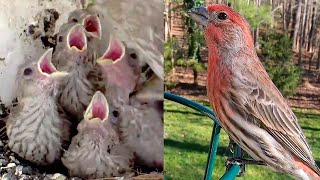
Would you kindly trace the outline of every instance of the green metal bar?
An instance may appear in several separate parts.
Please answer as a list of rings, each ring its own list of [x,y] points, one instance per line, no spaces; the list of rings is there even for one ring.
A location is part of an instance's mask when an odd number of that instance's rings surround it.
[[[214,120],[214,125],[210,143],[210,147],[209,149],[207,162],[206,169],[204,177],[204,180],[211,180],[212,178],[212,173],[214,168],[216,156],[218,145],[221,127],[213,111],[210,109],[196,102],[187,99],[177,95],[166,92],[165,91],[164,96],[165,99],[173,101],[191,108],[198,111],[207,116],[211,119]],[[237,175],[239,173],[240,167],[239,165],[232,165],[229,170],[225,172],[225,173],[222,177],[223,180],[227,180],[234,179]],[[238,153],[234,155],[238,156]],[[224,179],[227,178],[229,179]]]
[[[187,99],[177,95],[166,92],[164,94],[164,98],[178,103],[186,106],[198,111],[207,116],[211,119],[214,120],[215,123],[219,124],[218,120],[217,120],[215,115],[213,111],[210,109],[198,103]]]
[[[235,165],[235,164],[231,166],[220,179],[221,180],[234,180],[239,173],[241,167],[239,165]],[[236,145],[234,148],[234,157],[237,158],[241,158],[242,156],[242,151],[240,147],[241,146]]]
[[[229,170],[225,172],[225,174],[219,179],[222,180],[231,180],[236,179],[234,178],[238,175],[240,168],[240,166],[238,165],[232,165]]]
[[[211,180],[212,178],[213,171],[215,164],[215,162],[217,151],[219,141],[221,126],[220,126],[216,123],[214,123],[212,134],[211,136],[210,147],[209,151],[208,156],[205,173],[204,180]]]

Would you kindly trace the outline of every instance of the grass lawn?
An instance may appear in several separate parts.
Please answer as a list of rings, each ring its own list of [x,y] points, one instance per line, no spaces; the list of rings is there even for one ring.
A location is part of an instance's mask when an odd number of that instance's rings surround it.
[[[207,154],[209,147],[210,138],[212,130],[212,123],[210,119],[191,109],[170,101],[165,100],[165,147],[164,151],[165,155],[165,175],[167,180],[174,179],[190,180],[193,179],[198,180],[203,178],[207,159]],[[312,149],[313,153],[318,165],[320,165],[320,112],[308,110],[309,111],[295,109],[296,114]],[[228,137],[224,131],[221,131],[219,146],[217,156],[216,163],[213,175],[213,179],[219,179],[225,171],[225,167],[224,164],[227,158],[232,157],[232,155],[227,148],[229,141]],[[274,172],[265,167],[247,166],[246,169],[246,176],[236,178],[250,180],[254,179],[258,180],[265,179],[292,179],[284,174]],[[201,102],[203,104],[209,106],[209,103]]]

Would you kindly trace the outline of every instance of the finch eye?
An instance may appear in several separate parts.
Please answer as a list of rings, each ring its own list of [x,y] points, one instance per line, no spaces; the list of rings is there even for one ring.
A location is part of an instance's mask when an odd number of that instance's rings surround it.
[[[63,36],[59,36],[58,41],[61,42],[63,41]]]
[[[137,58],[137,54],[135,53],[131,53],[130,56],[131,58],[136,59]]]
[[[27,75],[31,75],[33,71],[32,70],[31,68],[26,68],[24,71],[24,75],[29,76]]]
[[[219,20],[225,20],[229,17],[228,16],[226,13],[222,12],[220,12],[217,17],[218,17]]]
[[[119,116],[119,112],[115,110],[112,112],[112,113],[114,117],[118,117]]]

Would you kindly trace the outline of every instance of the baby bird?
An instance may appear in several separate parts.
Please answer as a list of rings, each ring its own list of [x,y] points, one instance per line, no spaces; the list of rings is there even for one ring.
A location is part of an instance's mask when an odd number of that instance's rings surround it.
[[[8,144],[11,150],[23,158],[39,165],[48,165],[60,158],[61,152],[61,148],[63,141],[69,140],[69,128],[70,124],[68,120],[63,117],[63,114],[56,105],[56,100],[58,89],[60,82],[69,74],[65,72],[58,72],[51,62],[52,49],[48,49],[37,62],[33,62],[22,69],[22,71],[18,73],[17,79],[18,83],[18,105],[15,107],[7,120],[6,125],[8,139]]]
[[[99,64],[106,79],[106,95],[108,100],[111,101],[111,104],[116,105],[128,104],[129,100],[129,96],[135,89],[138,78],[138,72],[134,70],[138,68],[134,65],[134,62],[128,62],[131,61],[135,61],[126,53],[126,49],[123,43],[117,39],[111,38],[108,48],[105,52],[101,57],[97,59],[97,63]]]
[[[152,74],[150,78],[138,86],[136,88],[134,93],[130,98],[130,104],[140,103],[142,102],[146,102],[163,101],[164,99],[163,90],[164,92],[164,82],[159,77],[154,74]]]
[[[93,5],[89,5],[84,9],[78,9],[70,13],[68,21],[70,23],[81,23],[86,30],[88,42],[88,48],[91,51],[96,53],[98,58],[98,62],[103,69],[104,74],[107,78],[107,97],[110,103],[115,103],[122,104],[128,102],[129,94],[133,92],[137,85],[145,81],[145,77],[141,75],[142,73],[143,66],[149,66],[141,60],[141,57],[137,57],[137,51],[131,48],[127,48],[125,44],[120,40],[125,36],[119,35],[119,29],[114,29],[112,22],[104,11],[104,13],[99,11],[99,7]],[[118,34],[112,34],[113,29]]]
[[[162,121],[163,121],[163,106],[164,96],[163,92],[164,90],[164,82],[155,74],[153,74],[149,79],[139,86],[137,86],[135,92],[131,94],[130,98],[130,102],[129,102],[131,106],[137,107],[141,109],[145,109],[152,108],[157,112],[159,117],[161,117]]]
[[[142,56],[137,56],[138,52],[134,49],[128,48],[120,40],[126,36],[121,36],[121,31],[118,29],[114,29],[113,24],[107,13],[99,11],[99,7],[93,5],[89,5],[84,9],[78,9],[70,13],[68,23],[81,23],[85,29],[88,41],[88,50],[96,53],[98,58],[97,62],[99,63],[102,68],[107,81],[106,85],[107,99],[112,104],[123,104],[128,103],[129,94],[131,94],[137,86],[139,86],[145,82],[147,77],[151,73],[144,74],[143,70],[146,65],[148,70],[153,72],[149,66],[142,60]],[[97,76],[95,72],[91,72],[90,78],[94,78]],[[112,34],[113,29],[118,34]]]
[[[136,163],[140,165],[145,166],[152,168],[156,168],[159,170],[163,170],[163,150],[164,146],[163,137],[163,120],[160,114],[155,108],[151,107],[144,107],[142,106],[138,108],[131,106],[124,106],[119,108],[119,125],[118,123],[120,137],[121,141],[131,149],[134,153],[136,157]]]
[[[68,168],[71,176],[76,176],[84,178],[99,178],[115,176],[123,176],[129,173],[133,164],[133,153],[129,151],[127,147],[121,144],[120,145],[118,134],[112,127],[109,121],[109,106],[105,97],[101,92],[97,91],[94,95],[84,115],[84,119],[79,124],[77,128],[79,133],[73,138],[68,150],[65,153],[62,159],[63,164]]]
[[[87,49],[87,39],[84,27],[80,24],[74,23],[71,23],[62,25],[57,36],[57,43],[55,51],[53,55],[53,62],[56,66],[58,70],[68,71],[70,75],[63,80],[59,95],[59,103],[69,115],[78,122],[83,118],[83,113],[90,102],[91,98],[96,90],[105,91],[104,79],[100,68],[95,61],[95,53]]]
[[[90,5],[84,9],[77,9],[69,14],[68,23],[77,23],[81,24],[85,28],[88,40],[88,48],[92,50],[96,53],[98,57],[102,56],[107,48],[108,48],[110,37],[112,30],[112,25],[109,21],[107,17],[104,16],[95,6],[91,5]]]

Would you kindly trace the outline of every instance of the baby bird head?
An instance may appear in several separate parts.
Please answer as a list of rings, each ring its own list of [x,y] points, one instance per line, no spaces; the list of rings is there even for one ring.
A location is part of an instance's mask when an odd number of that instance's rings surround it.
[[[93,63],[93,58],[94,60],[93,54],[88,51],[87,46],[88,42],[87,41],[86,31],[84,27],[80,24],[76,23],[68,23],[70,24],[65,24],[61,26],[59,31],[57,35],[57,44],[55,50],[53,54],[53,60],[59,70],[71,71],[75,69],[79,66],[86,66],[91,63]]]
[[[76,23],[69,23],[67,24],[63,24],[60,28],[58,33],[57,34],[57,41],[56,50],[60,50],[64,49],[67,51],[73,52],[73,53],[86,51],[87,49],[87,38],[86,36],[84,27],[80,24]]]
[[[116,131],[112,125],[109,119],[109,105],[104,95],[104,94],[99,91],[97,91],[93,96],[90,103],[87,108],[84,114],[84,118],[78,125],[77,129],[79,134],[81,134],[85,136],[82,138],[90,138],[86,140],[89,140],[91,144],[98,144],[102,143],[104,147],[105,146],[111,145],[119,143],[119,137]]]
[[[109,45],[107,49],[103,55],[103,56],[97,59],[97,63],[103,66],[104,65],[114,64],[124,59],[125,53],[126,52],[124,44],[119,40],[114,38],[111,38],[110,42],[109,40]]]
[[[109,117],[109,105],[104,95],[104,94],[99,91],[97,91],[93,96],[90,103],[87,108],[84,114],[84,119],[79,123],[78,128],[78,132],[81,133],[87,132],[84,134],[94,134],[99,136],[99,138],[104,137],[110,137],[116,136],[116,132],[112,129],[111,124],[108,119]],[[97,137],[93,137],[94,139]]]
[[[37,62],[33,62],[23,67],[18,74],[18,91],[22,97],[31,96],[37,96],[43,93],[47,93],[51,95],[56,95],[59,84],[64,77],[69,74],[66,72],[62,72],[58,71],[52,63],[52,53],[53,49],[50,48],[41,56]]]
[[[84,114],[84,119],[85,121],[98,122],[100,123],[101,122],[107,121],[109,113],[109,105],[104,95],[99,91],[97,91],[93,96],[90,103],[87,108]]]
[[[88,38],[94,38],[101,39],[101,25],[100,18],[100,14],[96,12],[94,13],[87,12],[89,11],[85,9],[77,9],[69,14],[68,22],[71,23],[80,23],[85,29],[87,33]]]

